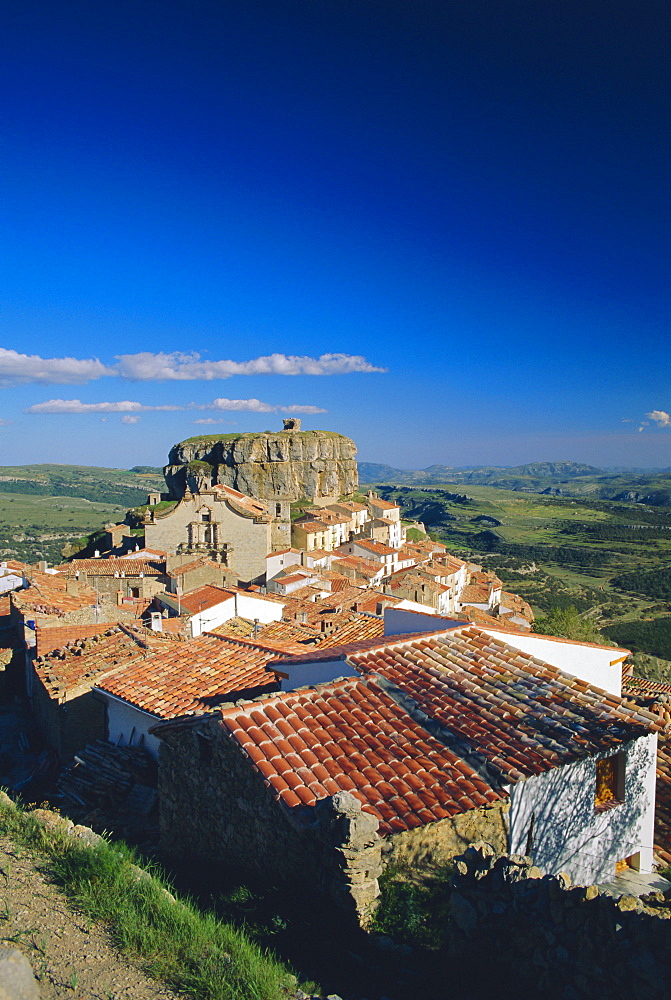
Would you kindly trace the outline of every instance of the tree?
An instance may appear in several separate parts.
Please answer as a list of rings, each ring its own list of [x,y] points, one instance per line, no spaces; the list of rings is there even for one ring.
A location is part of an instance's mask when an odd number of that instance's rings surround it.
[[[604,637],[591,619],[582,617],[574,606],[563,608],[556,608],[547,614],[536,619],[532,628],[532,632],[550,635],[577,641],[594,642],[602,644],[610,644],[609,640]]]

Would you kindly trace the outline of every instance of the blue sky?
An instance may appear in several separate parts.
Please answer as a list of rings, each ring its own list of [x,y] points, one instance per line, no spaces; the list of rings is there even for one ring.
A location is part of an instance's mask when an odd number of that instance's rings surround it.
[[[277,428],[286,412],[302,412],[304,426],[338,430],[356,439],[360,459],[410,467],[562,460],[646,467],[671,466],[669,286],[669,13],[662,0],[595,0],[382,2],[378,0],[238,0],[10,2],[3,7],[0,181],[0,422],[1,464],[54,461],[119,466],[163,463],[171,443],[196,434]]]

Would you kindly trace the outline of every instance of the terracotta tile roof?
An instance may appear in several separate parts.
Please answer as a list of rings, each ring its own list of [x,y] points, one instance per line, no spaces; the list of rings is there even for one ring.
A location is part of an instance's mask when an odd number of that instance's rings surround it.
[[[493,585],[496,590],[503,586],[502,582],[495,573],[482,570],[478,570],[472,573],[471,580],[472,583],[482,585]]]
[[[175,635],[186,634],[190,619],[189,616],[181,616],[177,617],[162,618],[161,622],[162,626],[162,633]]]
[[[288,645],[292,653],[305,652],[306,648],[304,643],[316,640],[320,634],[320,630],[312,626],[284,620],[270,622],[266,624],[257,623],[255,637],[255,624],[253,620],[238,616],[230,619],[218,626],[207,630],[208,634],[259,644],[264,644],[269,647],[281,649]]]
[[[221,570],[221,565],[205,557],[201,557],[167,571],[166,575],[172,578],[176,578],[183,574],[188,573],[207,565],[216,567]]]
[[[253,636],[254,630],[254,621],[237,616],[230,619],[215,628],[208,629],[208,633],[214,634],[220,636],[232,638]]]
[[[319,509],[312,511],[310,516],[315,520],[322,521],[329,524],[348,524],[351,519],[350,517],[328,508],[319,508]],[[301,519],[299,518],[296,523],[300,523]]]
[[[306,663],[324,661],[348,660],[356,654],[372,651],[389,649],[407,643],[411,643],[419,638],[433,636],[434,632],[428,631],[424,633],[406,633],[391,637],[387,636],[373,637],[354,641],[333,647],[320,645],[307,651],[304,648],[299,656],[288,656],[284,662],[288,665],[296,663]]]
[[[460,566],[449,566],[439,562],[431,561],[423,564],[417,567],[417,572],[437,577],[441,579],[452,577],[458,574]]]
[[[284,642],[289,641],[301,644],[312,642],[320,635],[319,630],[313,626],[284,621],[271,622],[262,627],[259,638],[264,642],[268,640],[273,641]]]
[[[13,599],[18,608],[27,613],[28,617],[33,614],[42,614],[60,617],[70,612],[93,606],[96,602],[96,594],[94,589],[88,586],[80,585],[78,594],[66,594],[66,581],[63,576],[31,571],[30,578],[30,586],[26,589],[14,593]]]
[[[449,737],[468,749],[467,758],[495,768],[503,782],[515,782],[528,776],[608,750],[661,726],[655,715],[642,709],[630,707],[621,699],[492,638],[476,628],[465,626],[440,635],[431,635],[400,645],[383,647],[346,655],[349,663],[363,672],[374,672],[397,686],[421,711],[446,728]]]
[[[383,568],[382,564],[365,558],[360,556],[344,556],[333,560],[333,565],[338,569],[341,567],[355,571],[359,574],[366,577],[373,577],[378,575],[382,572]]]
[[[381,638],[384,634],[384,622],[382,618],[372,617],[368,615],[357,615],[345,622],[323,638],[319,643],[319,649],[330,648],[373,638]]]
[[[426,557],[426,553],[417,551],[415,547],[407,543],[397,550],[399,560],[404,560],[424,558]]]
[[[311,550],[306,553],[306,559],[318,561],[326,557],[330,557],[334,554],[328,550],[315,548]]]
[[[8,559],[3,559],[2,562],[6,570],[10,570],[20,575],[24,574],[29,575],[30,571],[30,567],[26,564],[19,561]]]
[[[474,770],[402,710],[374,678],[356,679],[283,694],[254,704],[223,710],[220,725],[242,747],[277,798],[289,809],[312,804],[339,791],[348,791],[362,803],[364,810],[378,817],[382,835],[410,829],[503,799],[505,793],[488,785]]]
[[[351,513],[362,512],[367,510],[367,507],[363,504],[351,501],[344,501],[337,503],[328,505],[327,509],[339,511],[340,510],[345,510]]]
[[[391,581],[390,585],[393,590],[404,590],[408,591],[417,590],[421,590],[436,593],[443,593],[449,591],[449,587],[436,581],[432,578],[419,575],[415,569],[407,569],[399,574],[395,574]]]
[[[351,544],[364,548],[365,550],[381,556],[392,555],[396,553],[396,550],[384,544],[368,539],[359,539],[352,542]]]
[[[79,639],[83,639],[102,634],[110,629],[114,622],[92,624],[53,626],[37,626],[35,631],[36,641],[36,656],[42,656],[53,650],[61,649]]]
[[[369,498],[369,505],[381,509],[388,510],[395,509],[400,509],[398,504],[383,499],[378,497]]]
[[[231,504],[235,508],[239,508],[247,513],[256,517],[268,517],[269,513],[267,504],[255,498],[246,495],[224,484],[218,484],[213,487],[219,494],[224,496]]]
[[[116,671],[102,680],[99,685],[100,689],[160,718],[167,719],[196,712],[207,712],[221,702],[261,688],[266,689],[273,683],[272,673],[267,672],[264,665],[270,660],[278,660],[278,651],[276,647],[263,649],[258,645],[207,633],[189,642],[174,642],[164,651]]]
[[[490,596],[490,586],[468,585],[462,589],[459,598],[460,603],[475,604],[489,604]]]
[[[623,677],[622,688],[623,692],[630,693],[634,696],[654,696],[658,694],[671,694],[671,683],[651,680],[633,675]]]
[[[467,566],[466,562],[446,552],[442,554],[441,559],[454,571],[456,571]]]
[[[305,584],[306,580],[310,579],[314,580],[316,574],[312,571],[297,571],[295,572],[282,572],[276,575],[273,579],[273,581],[276,585],[281,586],[291,585],[297,583]]]
[[[278,656],[284,657],[305,654],[307,648],[303,644],[287,638],[274,638],[270,636],[261,635],[255,638],[253,637],[237,637],[234,641],[241,647],[248,647],[269,652],[273,652]]]
[[[317,584],[297,588],[287,596],[275,595],[280,596],[285,605],[285,615],[289,616],[287,609],[298,604],[302,606],[318,601],[327,588],[322,588]]]
[[[179,601],[182,610],[194,614],[206,610],[233,598],[234,594],[230,591],[211,585],[205,585],[182,595]],[[167,595],[175,601],[179,600],[176,595]]]
[[[294,521],[294,527],[299,528],[307,533],[313,533],[327,531],[330,525],[320,521],[309,519],[307,520]]]
[[[115,558],[109,559],[95,558],[75,560],[59,568],[63,576],[70,578],[75,577],[77,572],[84,573],[91,577],[111,577],[124,575],[128,577],[137,577],[141,572],[144,576],[157,577],[166,575],[165,561],[158,559],[149,560],[145,559],[129,559]]]
[[[130,665],[139,660],[143,660],[155,650],[168,645],[172,647],[174,640],[142,629],[131,629],[118,625],[108,626],[105,631],[99,631],[96,636],[80,637],[61,647],[36,658],[33,668],[51,696],[60,698],[77,689],[89,688],[107,672],[122,665]]]
[[[530,605],[524,599],[513,593],[503,591],[501,594],[501,604],[503,608],[510,609],[518,616],[522,617],[532,623],[535,617],[534,613]]]
[[[453,618],[458,618],[488,627],[495,628],[503,633],[528,635],[528,629],[524,629],[519,627],[503,623],[501,619],[485,612],[480,608],[470,605],[462,605],[461,612],[453,614]]]
[[[265,558],[268,559],[278,556],[290,553],[299,554],[301,550],[290,547],[280,550],[273,551],[267,554]]]

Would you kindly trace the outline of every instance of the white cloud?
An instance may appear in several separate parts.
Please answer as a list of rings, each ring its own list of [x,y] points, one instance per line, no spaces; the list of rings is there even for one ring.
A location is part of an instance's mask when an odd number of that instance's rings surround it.
[[[661,410],[654,410],[646,414],[646,416],[650,421],[654,421],[659,427],[667,427],[671,426],[671,416],[668,412]]]
[[[229,378],[236,375],[332,375],[356,373],[386,372],[385,368],[375,366],[362,356],[342,353],[327,353],[317,357],[289,355],[277,353],[240,362],[229,360],[202,360],[198,352],[142,352],[116,356],[116,365],[106,365],[96,358],[80,359],[69,357],[49,358],[21,353],[0,347],[0,387],[31,383],[76,384],[98,379],[105,376],[135,381],[213,380]]]
[[[216,398],[211,403],[201,404],[191,403],[186,406],[172,405],[146,405],[130,400],[111,402],[85,403],[78,399],[60,399],[56,398],[32,405],[23,412],[31,414],[74,414],[97,413],[129,413],[179,411],[186,409],[230,411],[244,411],[270,413],[279,412],[297,414],[314,414],[328,412],[324,409],[316,406],[298,404],[289,406],[270,404],[255,398],[241,399]],[[125,419],[126,423],[137,422]]]
[[[230,426],[235,426],[236,422],[224,420],[225,419],[216,419],[211,417],[209,418],[203,418],[197,419],[193,421],[194,424],[205,425],[220,425],[224,424]]]
[[[7,426],[13,423],[13,421],[4,419],[0,419],[0,426]]]
[[[6,387],[17,384],[34,383],[50,383],[67,384],[82,383],[108,375],[115,375],[115,369],[106,366],[97,359],[77,359],[69,357],[57,358],[43,358],[37,355],[23,354],[0,347],[0,387]]]
[[[119,355],[116,373],[123,378],[140,381],[153,380],[206,380],[223,379],[238,375],[332,375],[359,372],[385,372],[384,368],[374,366],[362,356],[334,353],[324,354],[317,358],[306,356],[295,356],[278,353],[242,362],[236,362],[231,360],[203,361],[198,353],[189,354],[180,352],[152,354],[148,351],[135,354]]]
[[[135,424],[139,422],[141,416],[135,415],[124,415],[121,419],[121,423],[128,424]]]
[[[315,414],[328,412],[328,410],[326,409],[310,405],[290,405],[288,406],[279,406],[276,408],[278,412],[284,412],[292,414]]]
[[[52,399],[28,407],[24,412],[33,414],[90,413],[142,412],[157,411],[176,411],[184,409],[184,407],[171,405],[147,406],[135,401],[104,402],[96,403],[84,403],[77,399],[68,400],[62,399]]]
[[[197,409],[210,409],[232,411],[275,412],[300,413],[307,414],[324,413],[328,410],[314,406],[306,405],[297,405],[291,406],[275,405],[263,402],[255,398],[242,399],[215,398],[211,404],[197,405]]]

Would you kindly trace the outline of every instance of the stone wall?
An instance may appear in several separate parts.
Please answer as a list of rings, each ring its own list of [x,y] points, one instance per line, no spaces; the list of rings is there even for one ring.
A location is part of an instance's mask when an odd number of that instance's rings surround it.
[[[91,690],[80,691],[61,703],[49,695],[40,678],[35,673],[32,684],[31,703],[41,735],[47,746],[57,752],[63,762],[69,761],[75,753],[89,743],[99,739],[104,739],[106,734],[106,714],[104,705]]]
[[[474,809],[440,821],[396,834],[390,840],[392,848],[387,859],[406,865],[423,868],[442,865],[451,860],[475,842],[485,841],[495,846],[498,851],[505,851],[508,843],[507,816],[509,805],[507,801],[478,809]]]
[[[278,885],[300,899],[329,898],[344,915],[365,925],[379,893],[377,878],[382,872],[382,840],[377,831],[378,819],[362,811],[359,801],[344,793],[329,797],[315,808],[304,807],[291,811],[278,804],[250,761],[216,721],[164,730],[159,757],[160,841],[162,856],[172,865],[207,863],[212,872],[218,869],[222,879],[245,880],[256,885]]]
[[[591,1000],[598,997],[614,1000],[657,1000],[668,997],[671,980],[671,902],[656,892],[642,899],[626,895],[618,899],[602,893],[596,885],[573,886],[565,874],[546,876],[527,858],[517,855],[500,855],[488,843],[473,846],[457,859],[451,894],[448,961],[472,962],[475,970],[481,967],[483,956],[491,955],[489,975],[495,970],[503,994],[513,984],[518,998],[543,996],[551,1000]]]
[[[379,892],[378,878],[387,864],[396,860],[419,865],[441,864],[463,850],[464,846],[487,835],[503,848],[506,844],[505,804],[498,804],[384,838],[378,832],[378,819],[362,810],[358,800],[343,792],[309,806],[288,810],[277,801],[248,757],[216,721],[196,720],[191,724],[167,724],[160,728],[162,743],[159,758],[159,785],[161,850],[168,863],[177,864],[185,857],[221,867],[222,875],[255,883],[283,886],[301,897],[325,896],[364,926],[377,904]]]

